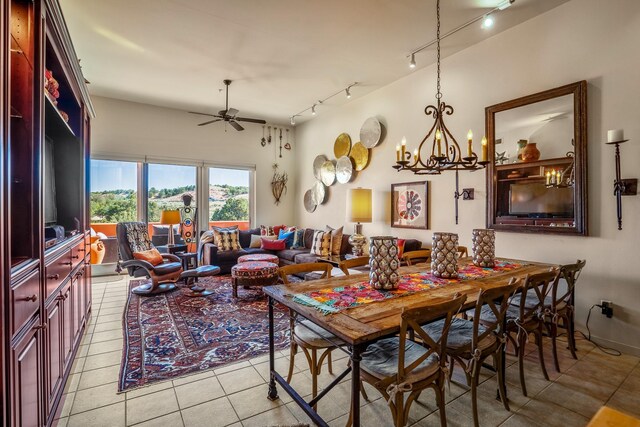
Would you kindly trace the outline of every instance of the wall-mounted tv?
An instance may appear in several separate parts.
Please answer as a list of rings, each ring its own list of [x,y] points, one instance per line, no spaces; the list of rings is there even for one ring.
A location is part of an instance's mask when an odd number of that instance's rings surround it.
[[[574,213],[574,192],[572,187],[559,188],[555,187],[547,188],[544,183],[521,183],[510,185],[510,196],[509,215],[532,216],[542,216],[573,217]]]

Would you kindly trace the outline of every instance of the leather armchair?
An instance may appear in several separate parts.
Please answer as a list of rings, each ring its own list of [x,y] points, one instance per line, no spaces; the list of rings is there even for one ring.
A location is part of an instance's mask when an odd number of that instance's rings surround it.
[[[134,227],[141,231],[140,236],[147,241],[148,247],[153,247],[146,230],[146,224],[142,223],[118,223],[116,227],[116,236],[118,241],[119,259],[119,265],[127,269],[131,277],[146,277],[151,279],[151,283],[144,284],[133,289],[132,292],[142,295],[150,295],[170,291],[176,289],[175,283],[180,279],[180,276],[183,271],[181,261],[178,256],[171,254],[161,254],[164,262],[158,265],[153,265],[147,261],[135,259],[132,250],[127,233],[127,228]]]

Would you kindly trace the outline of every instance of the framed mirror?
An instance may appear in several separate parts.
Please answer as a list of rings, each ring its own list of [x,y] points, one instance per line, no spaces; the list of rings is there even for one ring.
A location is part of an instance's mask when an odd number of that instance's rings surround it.
[[[487,167],[487,227],[502,231],[546,233],[587,236],[587,85],[586,80],[494,105],[485,109],[486,129],[489,159],[494,159]]]

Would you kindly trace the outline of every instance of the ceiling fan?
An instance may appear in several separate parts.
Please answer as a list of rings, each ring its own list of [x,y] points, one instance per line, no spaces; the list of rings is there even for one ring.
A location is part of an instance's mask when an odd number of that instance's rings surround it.
[[[229,86],[233,81],[226,79],[222,81],[226,86],[226,102],[225,109],[218,112],[218,114],[210,114],[195,112],[190,112],[188,113],[213,117],[215,119],[198,124],[199,127],[220,121],[228,122],[232,127],[238,131],[245,130],[238,122],[244,122],[262,124],[266,124],[266,120],[250,118],[236,117],[239,111],[234,108],[229,108],[229,104],[228,100],[229,94]]]

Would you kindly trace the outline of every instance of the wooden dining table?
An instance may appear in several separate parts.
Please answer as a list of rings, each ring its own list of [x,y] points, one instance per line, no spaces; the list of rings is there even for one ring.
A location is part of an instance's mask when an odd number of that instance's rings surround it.
[[[545,272],[556,265],[527,261],[500,258],[500,260],[519,264],[517,268],[507,271],[498,271],[485,277],[460,280],[407,295],[396,297],[343,309],[334,314],[326,314],[313,307],[296,302],[291,295],[356,284],[367,280],[367,276],[355,275],[265,287],[264,292],[268,296],[269,324],[270,377],[268,398],[274,400],[278,398],[277,383],[281,386],[315,423],[320,426],[327,426],[326,422],[313,410],[313,406],[347,375],[351,372],[351,410],[353,426],[360,426],[360,363],[363,353],[368,345],[382,338],[392,336],[399,332],[402,310],[406,308],[424,307],[451,299],[457,293],[468,295],[463,309],[471,309],[475,306],[479,290],[493,288],[507,285],[512,278],[524,278],[528,275]],[[275,369],[274,334],[274,310],[276,302],[335,335],[342,341],[341,349],[346,351],[350,358],[350,366],[338,376],[313,399],[307,403],[286,381]],[[399,268],[400,275],[425,272],[429,267],[425,264]],[[461,268],[472,262],[469,256],[458,261]]]

